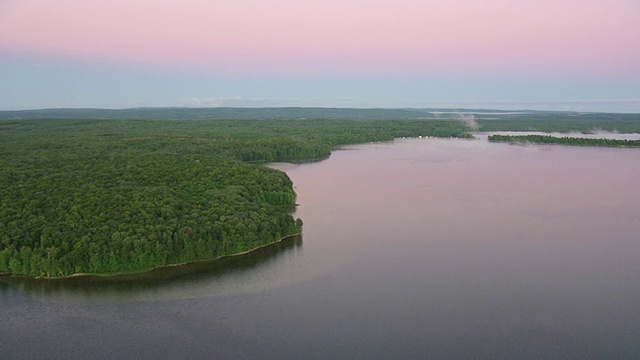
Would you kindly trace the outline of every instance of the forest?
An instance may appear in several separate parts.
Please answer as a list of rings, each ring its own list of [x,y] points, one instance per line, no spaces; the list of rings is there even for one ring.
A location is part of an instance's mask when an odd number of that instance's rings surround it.
[[[640,114],[614,113],[587,113],[571,111],[535,111],[529,110],[509,111],[490,109],[397,108],[393,109],[377,108],[340,108],[286,107],[252,108],[220,107],[210,108],[168,107],[162,108],[148,107],[146,108],[114,109],[49,109],[0,111],[0,120],[43,119],[101,119],[124,120],[128,119],[149,120],[278,120],[321,119],[365,121],[394,119],[399,120],[457,120],[473,118],[478,123],[480,131],[531,131],[554,132],[577,132],[590,133],[600,131],[606,131],[626,133],[640,133]]]
[[[447,120],[383,120],[297,119],[227,120],[15,119],[0,122],[0,273],[41,277],[58,277],[81,273],[107,274],[142,271],[159,266],[214,258],[246,251],[301,231],[302,221],[291,216],[297,198],[291,182],[285,173],[266,167],[265,163],[277,161],[308,161],[327,157],[333,149],[341,145],[419,136],[470,137],[463,122]]]
[[[547,135],[519,135],[515,136],[507,135],[490,135],[487,140],[494,142],[521,143],[548,144],[554,144],[576,146],[616,147],[640,147],[640,140],[621,140],[601,138],[560,137],[558,137]]]

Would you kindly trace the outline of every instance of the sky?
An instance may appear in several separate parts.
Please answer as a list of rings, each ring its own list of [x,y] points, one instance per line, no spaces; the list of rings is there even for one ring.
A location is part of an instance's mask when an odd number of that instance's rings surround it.
[[[640,0],[205,0],[0,0],[0,110],[72,107],[122,108],[149,106],[324,106],[347,107],[451,107],[593,111],[640,112]]]

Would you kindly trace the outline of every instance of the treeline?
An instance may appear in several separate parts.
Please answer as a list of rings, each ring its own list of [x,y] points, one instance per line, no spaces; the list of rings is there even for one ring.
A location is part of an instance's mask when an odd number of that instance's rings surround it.
[[[421,119],[429,115],[429,111],[422,109],[380,109],[309,107],[274,107],[258,108],[252,107],[248,108],[234,107],[195,108],[185,107],[146,107],[144,108],[116,109],[46,109],[32,110],[0,111],[0,119],[29,119],[48,118],[65,119],[80,118],[105,119],[174,120],[223,120],[275,119],[330,119],[353,120]]]
[[[519,112],[495,110],[437,108],[424,109],[420,108],[362,108],[300,107],[214,107],[210,108],[202,107],[145,107],[141,108],[115,109],[71,108],[0,111],[0,120],[31,119],[101,119],[122,120],[127,119],[150,120],[234,120],[277,119],[281,120],[310,119],[369,120],[386,120],[390,119],[407,120],[422,120],[428,118],[444,118],[457,119],[462,114],[470,112],[480,117],[487,116],[494,116],[507,117],[518,116]],[[561,116],[567,112],[552,112],[557,116]],[[547,114],[550,112],[532,112],[528,111],[526,113]]]
[[[391,139],[404,136],[468,137],[465,126],[456,121],[391,121],[301,120],[189,121],[98,120],[36,120],[0,121],[0,273],[21,274],[50,277],[81,273],[109,273],[139,271],[158,266],[206,259],[242,252],[301,231],[302,222],[290,216],[296,197],[290,180],[285,173],[259,165],[264,162],[303,160],[325,157],[338,145]]]
[[[592,133],[600,131],[604,131],[626,133],[640,133],[640,114],[595,113],[573,113],[551,112],[533,112],[529,113],[523,113],[497,116],[492,119],[477,119],[481,131],[531,131],[567,133],[571,132]]]
[[[622,140],[599,138],[564,137],[558,137],[546,135],[519,135],[515,136],[509,135],[490,135],[487,140],[494,142],[521,143],[548,144],[555,144],[577,146],[613,147],[640,147],[640,140]]]

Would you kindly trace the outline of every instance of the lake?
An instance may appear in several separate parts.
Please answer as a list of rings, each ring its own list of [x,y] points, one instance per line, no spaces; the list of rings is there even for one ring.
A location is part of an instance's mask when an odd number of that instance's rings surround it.
[[[295,216],[304,220],[303,241],[293,241],[220,266],[166,280],[149,279],[134,284],[13,282],[0,285],[0,358],[237,358],[640,358],[640,149],[521,146],[486,142],[486,134],[474,140],[442,139],[400,139],[394,142],[351,146],[333,153],[328,160],[306,164],[272,164],[290,175],[299,198]]]

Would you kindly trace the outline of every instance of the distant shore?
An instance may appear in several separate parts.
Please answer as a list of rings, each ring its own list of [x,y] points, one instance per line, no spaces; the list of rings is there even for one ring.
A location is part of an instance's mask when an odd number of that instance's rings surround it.
[[[640,148],[640,140],[623,140],[600,138],[566,137],[558,137],[547,135],[501,135],[490,135],[487,139],[491,142],[501,142],[513,144],[530,143],[543,145],[548,144],[575,146],[602,147]]]

